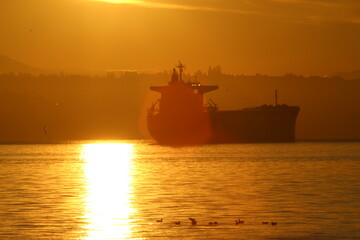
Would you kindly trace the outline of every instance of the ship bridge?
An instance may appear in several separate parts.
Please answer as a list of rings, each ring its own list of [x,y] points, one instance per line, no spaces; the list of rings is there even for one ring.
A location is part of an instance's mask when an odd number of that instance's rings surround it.
[[[194,83],[191,82],[187,83],[182,83],[193,89],[194,89],[194,91],[202,94],[218,89],[218,86],[216,85],[202,85],[199,83]],[[157,92],[162,93],[166,92],[169,87],[172,83],[170,81],[169,86],[151,86],[150,89]]]
[[[179,74],[174,67],[173,72],[171,79],[171,80],[168,85],[169,86],[151,86],[150,89],[154,91],[158,92],[162,94],[166,92],[170,88],[175,88],[181,86],[181,85],[193,89],[194,93],[198,93],[202,94],[218,89],[218,85],[202,85],[198,82],[189,82],[185,83],[182,78],[182,74],[184,66],[181,62],[179,65],[175,67],[179,68]]]
[[[151,86],[150,89],[157,92],[161,93],[161,97],[158,103],[158,111],[155,112],[155,103],[150,109],[150,113],[155,114],[160,114],[168,122],[176,122],[181,120],[183,122],[191,121],[191,119],[198,119],[204,116],[205,111],[204,106],[204,101],[203,94],[214,90],[218,89],[218,85],[202,85],[198,82],[184,82],[182,78],[182,71],[184,66],[180,63],[177,67],[180,69],[178,73],[174,68],[171,79],[166,86]],[[175,123],[174,127],[177,125]]]

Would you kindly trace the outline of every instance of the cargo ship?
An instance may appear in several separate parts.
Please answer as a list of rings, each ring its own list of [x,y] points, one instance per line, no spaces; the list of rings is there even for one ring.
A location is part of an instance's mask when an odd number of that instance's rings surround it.
[[[203,94],[218,89],[218,85],[202,85],[197,82],[184,82],[182,76],[184,65],[180,64],[176,67],[180,70],[174,68],[171,79],[167,86],[151,86],[150,89],[161,94],[161,98],[149,108],[147,118],[147,124],[148,130],[153,139],[159,144],[166,145],[188,145],[209,144],[232,143],[255,143],[278,142],[295,142],[295,126],[300,107],[296,106],[281,105],[277,104],[277,91],[275,91],[275,105],[266,105],[238,110],[220,111],[216,103],[211,101],[205,107]]]

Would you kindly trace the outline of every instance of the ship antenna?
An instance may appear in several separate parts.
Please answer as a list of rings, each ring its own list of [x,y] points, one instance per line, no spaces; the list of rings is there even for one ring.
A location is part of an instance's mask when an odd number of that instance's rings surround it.
[[[277,102],[278,98],[277,100],[278,96],[278,93],[276,89],[275,91],[275,106],[279,105],[278,104]]]
[[[179,79],[181,83],[182,81],[182,73],[185,66],[179,61],[179,65],[176,67],[179,68],[179,77],[180,75]]]

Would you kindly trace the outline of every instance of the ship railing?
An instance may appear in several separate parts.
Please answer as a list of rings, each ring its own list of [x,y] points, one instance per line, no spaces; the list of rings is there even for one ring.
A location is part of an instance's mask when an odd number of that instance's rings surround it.
[[[216,103],[211,99],[209,99],[207,104],[208,104],[205,108],[204,110],[208,112],[213,112],[218,111],[218,107]]]
[[[214,112],[218,111],[218,107],[216,106],[208,105],[210,106],[205,106],[204,109],[205,112]]]
[[[148,109],[147,114],[148,115],[150,116],[155,115],[159,113],[159,110],[157,109],[150,109],[152,108]]]

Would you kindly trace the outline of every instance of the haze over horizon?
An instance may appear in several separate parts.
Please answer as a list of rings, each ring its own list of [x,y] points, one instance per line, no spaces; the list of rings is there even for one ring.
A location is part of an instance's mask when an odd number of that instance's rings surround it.
[[[206,71],[209,65],[221,65],[224,73],[237,74],[259,74],[280,75],[287,73],[310,75],[324,75],[334,72],[349,72],[360,68],[360,2],[353,0],[338,1],[320,0],[311,1],[305,0],[270,0],[242,1],[227,0],[207,1],[197,0],[193,1],[183,0],[174,1],[164,0],[151,1],[107,0],[55,0],[51,1],[41,0],[5,0],[0,3],[0,26],[2,37],[0,41],[0,54],[8,56],[33,67],[42,68],[70,70],[84,70],[125,69],[162,71],[171,68],[179,59],[186,64],[188,73],[199,70]]]

